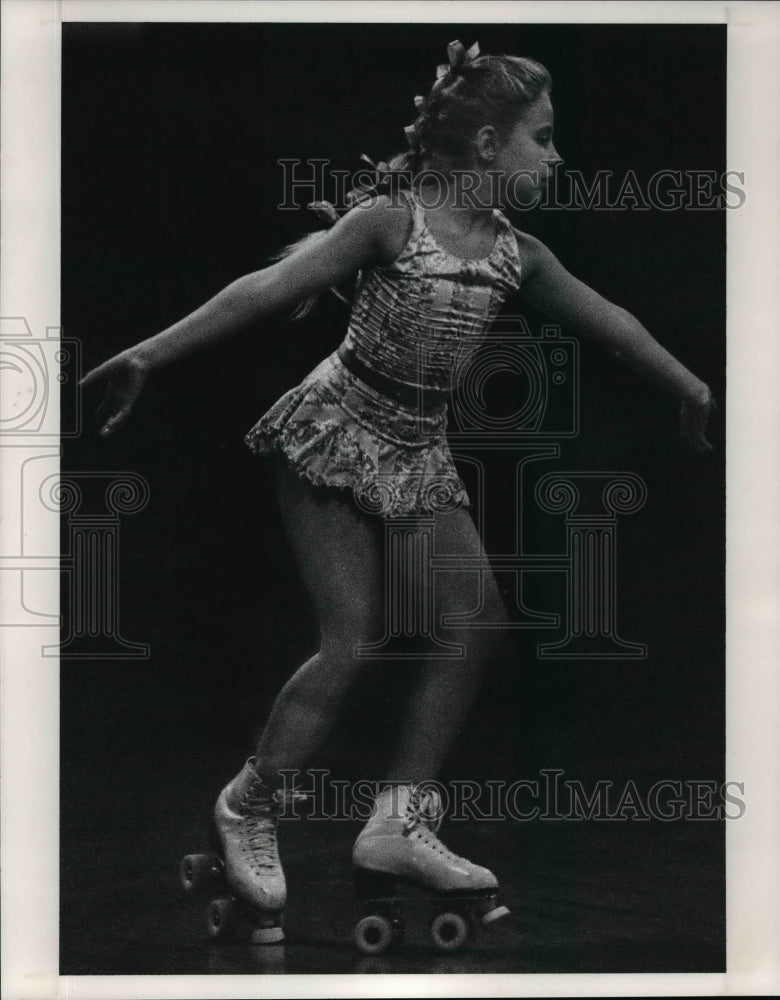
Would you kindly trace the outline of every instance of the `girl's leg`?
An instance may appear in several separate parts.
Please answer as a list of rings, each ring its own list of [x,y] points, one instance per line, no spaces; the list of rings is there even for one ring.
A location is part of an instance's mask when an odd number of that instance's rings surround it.
[[[355,842],[352,856],[357,885],[369,896],[391,893],[398,878],[437,893],[461,893],[475,897],[472,913],[485,926],[508,914],[507,907],[497,904],[498,881],[492,871],[451,853],[436,836],[434,821],[440,819],[441,802],[435,792],[425,789],[424,781],[434,779],[471,706],[485,668],[506,633],[506,613],[492,572],[487,568],[480,572],[461,570],[435,573],[435,621],[445,614],[469,613],[480,607],[479,621],[492,629],[437,625],[437,634],[444,640],[464,644],[464,658],[424,660],[400,723],[399,749],[388,774],[386,786],[376,797],[371,816]],[[436,517],[434,546],[436,554],[484,556],[483,547],[468,512],[461,509]]]
[[[279,770],[302,767],[330,733],[347,690],[363,667],[372,666],[354,655],[355,646],[380,638],[384,627],[384,531],[380,519],[360,513],[349,495],[322,490],[297,476],[280,457],[275,464],[277,493],[289,539],[321,625],[321,649],[297,670],[277,696],[257,749],[256,768],[265,779],[277,784]],[[480,573],[462,570],[435,573],[434,611],[438,622],[442,615],[468,613],[480,606],[479,620],[490,628],[480,628],[436,625],[440,637],[465,646],[465,657],[423,661],[401,720],[397,752],[386,780],[416,782],[436,777],[472,705],[488,663],[506,637],[507,615],[493,573],[487,568]],[[435,547],[438,554],[485,557],[482,541],[468,512],[462,508],[436,515]]]
[[[414,783],[436,777],[472,705],[486,668],[507,636],[508,617],[494,576],[489,568],[482,571],[481,584],[477,571],[458,570],[435,573],[433,605],[438,635],[445,641],[461,643],[465,648],[465,657],[449,659],[431,659],[422,663],[402,721],[397,752],[388,775],[388,780]],[[434,546],[437,554],[485,557],[483,545],[472,519],[465,509],[460,508],[436,516]],[[441,626],[442,615],[472,612],[480,606],[480,590],[482,599],[478,621],[488,627]]]
[[[283,802],[279,770],[301,768],[332,728],[344,696],[362,664],[354,655],[355,644],[373,641],[378,635],[382,619],[381,526],[358,511],[349,495],[321,489],[297,477],[281,458],[277,460],[276,482],[283,519],[301,572],[312,596],[321,627],[321,648],[287,682],[274,704],[255,756],[246,762],[241,771],[220,793],[214,811],[214,828],[231,891],[260,914],[255,940],[265,942],[282,940],[280,917],[286,903],[286,883],[277,847],[277,826]]]
[[[321,648],[293,674],[277,696],[256,751],[255,770],[271,784],[278,784],[280,769],[301,768],[324,741],[336,721],[344,696],[365,662],[355,657],[354,648],[382,636],[383,620],[382,524],[379,520],[360,512],[349,494],[320,489],[296,475],[281,456],[274,465],[277,494],[288,537],[304,582],[312,597],[320,626]]]

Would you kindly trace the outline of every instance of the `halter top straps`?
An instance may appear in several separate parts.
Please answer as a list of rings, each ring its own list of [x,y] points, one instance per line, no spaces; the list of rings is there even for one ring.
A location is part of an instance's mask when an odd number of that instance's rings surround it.
[[[399,208],[411,210],[412,222],[410,236],[397,258],[391,264],[363,269],[358,278],[350,321],[344,344],[350,354],[363,366],[409,386],[451,391],[460,381],[459,377],[507,297],[519,288],[521,277],[520,255],[512,226],[500,210],[493,209],[497,236],[491,252],[483,258],[460,258],[443,249],[430,230],[419,194],[400,191]]]

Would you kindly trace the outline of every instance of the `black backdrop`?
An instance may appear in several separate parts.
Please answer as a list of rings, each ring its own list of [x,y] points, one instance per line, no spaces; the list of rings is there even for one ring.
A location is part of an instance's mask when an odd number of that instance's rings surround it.
[[[413,96],[429,86],[450,39],[537,57],[554,75],[557,146],[568,166],[590,177],[601,168],[646,178],[658,169],[725,169],[725,28],[699,25],[591,25],[65,24],[63,28],[62,159],[62,314],[65,335],[81,339],[87,368],[182,317],[240,274],[262,267],[277,248],[313,225],[304,212],[280,212],[280,157],[325,157],[340,169],[357,170],[362,151],[378,159],[404,147],[403,126],[414,118]],[[621,635],[649,646],[642,661],[539,661],[534,648],[550,634],[521,632],[487,679],[472,721],[474,738],[456,748],[449,768],[467,776],[530,776],[538,767],[559,767],[580,775],[721,778],[724,740],[724,595],[725,211],[593,210],[515,213],[511,221],[545,240],[572,272],[638,316],[666,347],[711,385],[721,406],[713,432],[717,454],[703,459],[677,441],[675,402],[589,343],[581,343],[581,433],[562,445],[560,468],[628,470],[648,484],[648,503],[619,524],[618,617]],[[294,666],[316,649],[316,622],[289,555],[266,466],[247,451],[241,437],[259,415],[341,341],[345,310],[334,299],[302,324],[273,320],[155,376],[128,429],[108,443],[96,440],[93,423],[63,450],[65,470],[135,470],[151,484],[149,507],[121,523],[120,603],[124,636],[151,645],[149,661],[62,661],[63,806],[78,803],[80,788],[101,789],[111,781],[106,759],[140,784],[173,785],[188,754],[214,783],[247,751],[268,702]],[[346,774],[378,770],[394,714],[364,707],[357,720],[341,727],[324,760]],[[377,685],[374,709],[396,693],[387,672]],[[540,319],[523,309],[533,329]]]

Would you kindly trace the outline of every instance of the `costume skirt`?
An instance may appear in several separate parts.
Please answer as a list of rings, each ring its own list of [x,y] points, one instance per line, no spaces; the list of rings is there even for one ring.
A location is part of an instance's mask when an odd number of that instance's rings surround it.
[[[279,450],[298,474],[318,485],[350,489],[359,508],[369,513],[387,516],[430,514],[472,504],[457,471],[445,436],[448,411],[446,401],[432,411],[422,412],[394,401],[356,377],[334,351],[314,368],[299,385],[283,394],[248,432],[244,441],[255,454],[268,454]]]

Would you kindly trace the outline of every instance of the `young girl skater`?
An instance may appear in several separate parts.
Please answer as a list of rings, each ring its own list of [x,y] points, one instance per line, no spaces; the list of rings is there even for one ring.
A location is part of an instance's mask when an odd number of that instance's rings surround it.
[[[445,438],[448,399],[499,307],[514,293],[561,325],[599,342],[634,369],[679,397],[681,434],[697,451],[711,451],[705,432],[713,401],[709,388],[658,344],[636,319],[574,278],[541,242],[512,228],[502,211],[510,195],[528,202],[540,193],[559,158],[553,143],[553,113],[548,70],[530,59],[485,55],[454,42],[428,96],[414,100],[419,116],[406,130],[410,150],[390,161],[388,178],[407,173],[408,186],[365,193],[330,229],[305,240],[275,264],[237,279],[189,316],[95,368],[82,381],[107,385],[101,435],[111,435],[125,423],[147,378],[159,368],[265,318],[301,306],[323,291],[358,276],[350,320],[343,342],[295,387],[283,395],[246,435],[254,452],[273,455],[275,487],[292,547],[315,604],[321,632],[321,648],[291,676],[276,699],[256,751],[218,797],[212,826],[229,885],[238,899],[266,918],[267,931],[256,939],[279,940],[287,890],[276,844],[277,822],[283,803],[281,771],[303,768],[327,738],[349,687],[373,665],[358,650],[381,637],[384,621],[383,519],[419,513],[434,518],[436,543],[449,554],[485,555]],[[398,727],[398,748],[352,856],[357,877],[367,889],[399,879],[435,893],[496,894],[498,884],[492,872],[448,851],[437,837],[436,804],[420,785],[435,778],[468,712],[501,629],[446,630],[444,636],[466,647],[464,658],[424,660]],[[460,573],[445,573],[436,582],[436,617],[473,610]],[[487,623],[507,622],[496,581],[485,572],[482,612]],[[482,910],[485,923],[507,911],[492,903]],[[468,171],[468,198],[455,182],[458,170]]]

